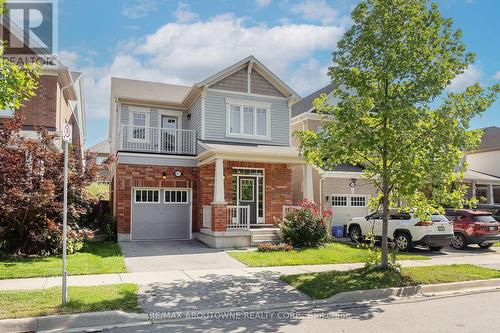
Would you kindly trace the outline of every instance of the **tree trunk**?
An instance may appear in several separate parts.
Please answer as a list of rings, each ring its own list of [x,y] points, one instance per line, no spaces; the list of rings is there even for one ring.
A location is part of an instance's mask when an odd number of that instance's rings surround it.
[[[383,191],[383,210],[382,233],[382,243],[381,266],[383,268],[388,268],[388,228],[389,206],[389,186],[386,174],[385,176],[384,174],[382,187]],[[387,163],[384,159],[384,167]]]

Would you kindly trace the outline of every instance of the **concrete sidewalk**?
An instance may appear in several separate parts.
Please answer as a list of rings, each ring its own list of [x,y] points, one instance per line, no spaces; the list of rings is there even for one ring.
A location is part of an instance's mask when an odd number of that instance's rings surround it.
[[[124,283],[134,283],[140,285],[147,285],[155,283],[189,282],[202,281],[206,280],[206,277],[241,277],[254,278],[263,273],[270,273],[274,276],[333,270],[348,270],[362,267],[363,263],[346,264],[308,265],[289,266],[261,267],[252,268],[248,267],[229,269],[209,269],[187,270],[173,270],[157,272],[140,272],[113,274],[87,275],[68,276],[68,284],[71,286],[85,286],[104,285]],[[433,257],[429,260],[408,260],[400,262],[403,267],[457,264],[471,264],[500,269],[500,253],[495,254],[467,256],[445,256]],[[0,290],[23,290],[46,289],[61,285],[61,277],[49,277],[47,278],[38,278],[16,279],[0,280]]]

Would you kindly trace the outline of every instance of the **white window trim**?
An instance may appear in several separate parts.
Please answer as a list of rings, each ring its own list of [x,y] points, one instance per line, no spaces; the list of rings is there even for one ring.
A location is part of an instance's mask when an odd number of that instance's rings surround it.
[[[129,109],[129,123],[131,131],[130,131],[128,140],[131,142],[137,142],[148,143],[150,142],[149,131],[149,126],[150,112],[143,110],[133,109]],[[145,127],[145,138],[143,139],[138,139],[133,137],[133,133],[134,127],[142,128],[141,127],[143,126],[138,126],[134,125],[133,121],[134,119],[134,113],[141,113],[146,115],[144,129]]]
[[[135,188],[133,192],[133,197],[134,203],[141,204],[157,204],[161,203],[160,192],[160,190],[158,189],[146,188]],[[143,202],[144,201],[137,201],[137,197],[136,195],[137,191],[149,191],[158,192],[158,201],[150,201],[152,202],[147,201]]]
[[[188,205],[190,201],[189,189],[185,188],[164,188],[163,191],[163,204],[170,205]],[[167,191],[172,191],[181,192],[185,192],[186,194],[186,202],[166,202],[166,198],[165,193]]]
[[[183,129],[182,125],[182,119],[183,111],[178,111],[161,109],[157,109],[158,113],[158,126],[161,130],[161,118],[164,114],[166,116],[177,117],[177,129]]]
[[[271,104],[267,103],[262,103],[250,101],[234,99],[226,98],[226,137],[239,138],[253,139],[266,140],[271,140]],[[254,134],[251,135],[247,134],[230,133],[230,123],[231,105],[236,105],[241,107],[240,112],[240,129],[242,132],[244,127],[243,114],[243,107],[254,107]],[[266,110],[266,135],[257,135],[257,108]]]
[[[239,183],[240,188],[240,192],[239,194],[240,196],[239,201],[242,202],[256,202],[255,193],[256,190],[255,185],[255,179],[249,178],[245,178],[243,179],[239,179],[240,185]],[[241,190],[241,182],[244,181],[251,181],[253,190],[252,193],[252,199],[250,200],[243,200],[242,197],[243,192]]]
[[[347,194],[335,193],[330,195],[330,203],[331,207],[337,207],[343,208],[347,207],[358,208],[363,208],[368,207],[369,200],[371,197],[370,195],[360,194]],[[353,197],[365,197],[365,206],[352,206],[351,203],[351,198]],[[333,203],[333,197],[346,197],[347,199],[347,205],[343,206],[334,206]]]

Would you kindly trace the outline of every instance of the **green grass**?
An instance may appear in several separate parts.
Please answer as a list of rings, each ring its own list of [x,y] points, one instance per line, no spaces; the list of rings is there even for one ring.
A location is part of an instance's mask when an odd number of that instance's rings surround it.
[[[137,296],[138,287],[134,284],[117,284],[112,285],[85,287],[69,287],[68,292],[68,303],[64,306],[61,305],[61,288],[59,287],[44,290],[22,291],[8,291],[0,292],[0,319],[42,316],[60,314],[88,312],[112,310],[121,310],[131,312],[139,312],[140,308]]]
[[[94,182],[87,186],[86,191],[91,197],[97,200],[109,200],[109,184],[100,183]]]
[[[79,252],[67,256],[67,266],[68,274],[73,275],[100,274],[111,273],[120,273],[126,271],[124,262],[119,245],[114,242],[90,242],[85,244],[84,248]],[[52,256],[41,258],[19,258],[0,260],[0,279],[6,279],[36,277],[42,277],[57,276],[61,275],[62,265],[62,260],[60,256]]]
[[[347,291],[375,289],[379,288],[400,287],[425,284],[431,284],[475,280],[480,280],[496,278],[500,278],[500,271],[471,265],[463,264],[465,265],[447,265],[416,267],[402,268],[401,273],[399,273],[394,270],[382,270],[371,268],[364,268],[347,271],[333,271],[295,275],[282,276],[281,279],[315,299],[321,299],[330,297],[340,292]]]
[[[251,267],[280,266],[306,265],[319,264],[332,264],[351,263],[364,262],[368,255],[368,250],[361,248],[354,245],[338,243],[329,243],[322,247],[316,248],[299,249],[287,252],[269,252],[247,251],[239,251],[229,252],[230,255],[237,260]],[[430,258],[426,256],[402,253],[398,255],[398,260],[425,260]]]

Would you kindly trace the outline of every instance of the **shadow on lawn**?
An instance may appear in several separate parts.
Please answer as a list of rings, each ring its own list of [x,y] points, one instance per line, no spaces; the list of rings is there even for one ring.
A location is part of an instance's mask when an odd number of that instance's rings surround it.
[[[312,307],[297,306],[293,308],[278,311],[274,316],[262,319],[265,313],[270,313],[276,310],[258,310],[264,304],[293,304],[293,302],[308,301],[312,299],[279,279],[279,274],[272,272],[261,272],[250,275],[227,275],[223,276],[210,274],[195,278],[195,281],[178,281],[170,283],[156,283],[141,287],[139,298],[144,312],[155,315],[157,319],[169,319],[175,313],[183,312],[182,318],[185,318],[186,312],[193,316],[201,315],[199,311],[216,311],[217,315],[201,317],[193,321],[176,323],[174,328],[169,324],[168,331],[204,331],[217,329],[234,330],[245,332],[279,332],[284,325],[296,325],[306,318],[296,314],[308,314],[315,311]],[[373,318],[374,314],[383,310],[369,306],[363,305],[344,309],[333,309],[345,314],[347,318],[366,320]],[[247,309],[240,312],[242,319],[228,314],[236,308],[256,306],[256,309]],[[245,324],[245,313],[248,320],[249,312],[261,315],[261,319],[253,319],[249,325]]]

